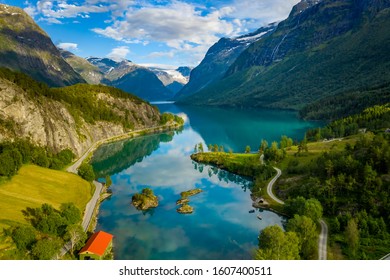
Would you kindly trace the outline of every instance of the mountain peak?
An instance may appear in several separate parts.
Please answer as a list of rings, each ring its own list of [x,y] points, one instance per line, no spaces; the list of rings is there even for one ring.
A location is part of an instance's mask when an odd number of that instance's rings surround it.
[[[34,21],[26,12],[19,8],[2,4],[0,6],[0,20],[1,24],[0,35],[0,67],[5,67],[13,70],[22,72],[30,75],[37,80],[46,83],[51,86],[62,86],[85,82],[63,59],[59,51],[53,43],[50,38]]]
[[[301,13],[309,8],[318,4],[322,1],[320,0],[301,0],[301,2],[297,3],[292,9],[291,14],[290,12],[290,17],[297,15]]]

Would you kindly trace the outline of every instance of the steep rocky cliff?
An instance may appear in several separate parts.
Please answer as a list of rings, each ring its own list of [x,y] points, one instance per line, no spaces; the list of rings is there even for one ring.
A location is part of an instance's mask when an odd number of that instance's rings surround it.
[[[66,148],[72,149],[79,156],[89,148],[93,142],[106,138],[122,134],[130,131],[159,125],[160,115],[159,110],[136,97],[112,88],[101,86],[81,85],[60,89],[50,89],[41,84],[35,83],[27,77],[21,74],[11,74],[7,71],[0,73],[0,141],[21,138],[29,139],[36,144],[49,147],[54,151],[59,151]]]
[[[46,83],[51,86],[63,86],[86,82],[83,78],[73,70],[71,66],[63,60],[58,50],[54,45],[49,37],[22,9],[2,4],[0,4],[0,67],[5,67],[28,74],[37,80]]]

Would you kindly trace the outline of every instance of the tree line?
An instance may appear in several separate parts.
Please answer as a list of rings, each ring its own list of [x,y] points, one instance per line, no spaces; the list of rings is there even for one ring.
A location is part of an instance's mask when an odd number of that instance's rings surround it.
[[[16,174],[23,164],[35,164],[42,167],[60,170],[72,162],[75,156],[73,152],[68,148],[57,153],[51,152],[42,147],[37,146],[26,140],[19,139],[13,142],[4,142],[0,143],[0,176],[11,177]]]
[[[340,137],[344,137],[357,134],[361,131],[367,130],[374,131],[382,129],[390,128],[390,103],[388,103],[383,105],[379,105],[365,109],[363,112],[334,121],[322,128],[311,129],[307,131],[306,135],[308,140],[313,141],[318,141],[324,139],[336,138]]]
[[[48,204],[44,204],[37,208],[27,208],[23,213],[30,225],[24,225],[14,226],[4,230],[5,234],[11,238],[16,245],[16,249],[9,253],[11,258],[18,259],[26,259],[49,260],[54,259],[59,254],[61,247],[69,241],[71,246],[70,251],[74,258],[76,252],[81,249],[84,244],[87,237],[80,223],[82,219],[81,211],[72,203],[65,203],[60,206],[59,210]]]

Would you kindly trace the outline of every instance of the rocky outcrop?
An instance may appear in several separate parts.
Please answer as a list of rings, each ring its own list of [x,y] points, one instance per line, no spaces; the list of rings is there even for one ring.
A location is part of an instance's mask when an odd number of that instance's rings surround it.
[[[177,209],[177,212],[181,214],[189,214],[193,213],[194,209],[193,211],[193,207],[191,207],[191,206],[187,204],[183,204],[182,206]]]
[[[120,123],[101,121],[96,121],[92,123],[80,118],[75,119],[74,114],[71,113],[71,107],[65,102],[60,101],[41,95],[32,96],[16,84],[4,78],[0,78],[0,141],[9,140],[20,138],[28,139],[38,145],[47,147],[56,152],[69,147],[78,156],[82,154],[95,142],[107,138],[119,135],[130,131],[159,125],[160,119],[160,114],[157,108],[139,100],[135,102],[133,99],[116,97],[106,93],[101,93],[97,92],[94,96],[97,102],[103,102],[110,108],[112,113],[127,119],[134,126],[131,128],[126,128]]]
[[[152,190],[148,188],[144,188],[146,189],[143,189],[141,194],[137,194],[133,195],[132,200],[132,204],[139,210],[145,211],[151,208],[156,208],[158,205],[158,200],[157,196],[154,195]]]

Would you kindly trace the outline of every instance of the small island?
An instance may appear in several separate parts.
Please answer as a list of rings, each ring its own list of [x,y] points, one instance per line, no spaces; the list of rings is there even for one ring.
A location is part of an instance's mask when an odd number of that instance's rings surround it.
[[[189,203],[189,199],[187,198],[182,198],[178,200],[177,199],[176,205],[180,205],[187,204]]]
[[[187,204],[183,204],[182,206],[177,209],[177,212],[181,214],[189,214],[193,213],[193,207],[191,207],[191,206]]]
[[[181,205],[177,210],[178,213],[183,214],[189,214],[193,213],[193,207],[188,204],[190,202],[189,197],[200,193],[203,192],[201,189],[194,189],[186,191],[180,193],[181,197],[178,201],[177,199],[176,205]]]
[[[182,199],[187,198],[191,196],[193,196],[202,192],[202,189],[191,189],[193,190],[184,191],[186,192],[181,192],[181,195]]]
[[[157,196],[155,196],[153,192],[150,188],[146,188],[142,190],[141,194],[136,193],[138,194],[133,195],[132,199],[132,203],[136,208],[138,210],[147,210],[151,208],[154,208],[158,206],[158,200]]]

